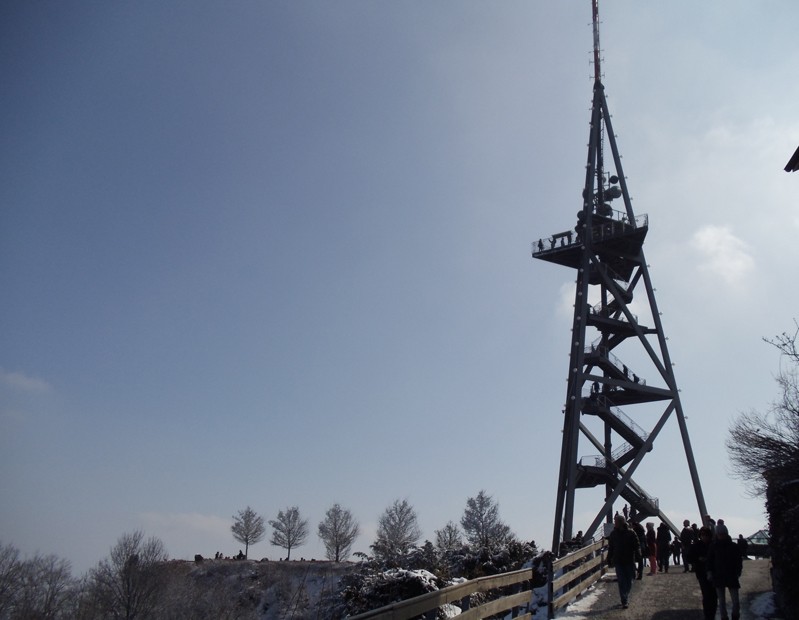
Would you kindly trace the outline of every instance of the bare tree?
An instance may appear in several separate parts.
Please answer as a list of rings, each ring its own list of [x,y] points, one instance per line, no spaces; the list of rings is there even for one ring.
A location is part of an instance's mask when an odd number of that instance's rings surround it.
[[[475,498],[467,498],[467,504],[461,522],[466,538],[470,545],[477,549],[486,549],[492,551],[497,549],[514,538],[509,527],[499,517],[499,505],[482,489]]]
[[[233,517],[234,521],[231,530],[235,539],[245,545],[245,560],[248,556],[248,549],[251,544],[255,544],[259,542],[263,539],[265,532],[264,518],[247,506],[244,510],[240,510],[237,516]]]
[[[454,551],[458,549],[462,546],[463,542],[460,528],[454,522],[450,521],[441,529],[435,531],[436,542],[436,546],[440,552],[445,553]]]
[[[405,500],[395,500],[393,504],[386,509],[379,519],[376,540],[371,546],[379,560],[391,564],[396,564],[399,558],[409,552],[416,544],[421,536],[421,531],[419,527],[416,513],[413,507]]]
[[[18,551],[14,546],[0,546],[0,618],[60,618],[71,617],[73,603],[78,594],[78,584],[71,574],[71,568],[68,561],[53,555],[44,556],[37,554],[28,559],[20,560]]]
[[[0,618],[6,618],[11,610],[17,595],[21,582],[22,563],[19,559],[19,553],[18,549],[11,545],[2,545],[0,548]]]
[[[318,534],[326,548],[326,555],[328,559],[337,562],[345,560],[349,557],[353,543],[360,533],[359,524],[354,519],[350,511],[342,508],[337,502],[327,511],[324,520],[318,524]]]
[[[733,423],[726,443],[735,475],[749,482],[751,495],[764,495],[768,512],[772,568],[772,582],[776,600],[787,618],[799,618],[799,591],[796,587],[796,576],[799,563],[799,513],[796,509],[799,495],[799,351],[797,347],[799,325],[794,321],[796,328],[793,334],[783,333],[772,340],[764,339],[779,350],[786,365],[782,367],[776,379],[779,387],[779,395],[764,414],[753,411],[742,415]]]
[[[733,424],[726,443],[732,464],[733,475],[751,483],[750,492],[754,495],[761,495],[765,493],[769,478],[782,477],[786,479],[799,479],[799,352],[796,341],[799,334],[799,324],[793,334],[784,333],[770,340],[764,340],[777,348],[787,362],[787,367],[783,367],[776,378],[780,394],[765,414],[754,411],[742,414]]]
[[[15,607],[14,617],[27,618],[48,618],[63,617],[68,600],[73,596],[76,583],[71,574],[71,566],[67,560],[54,555],[42,556],[38,554],[22,563],[21,578],[21,583]]]
[[[273,529],[271,540],[272,545],[281,547],[287,550],[287,560],[289,560],[291,549],[298,547],[305,543],[309,532],[309,528],[308,521],[301,518],[298,507],[294,506],[286,509],[286,511],[279,511],[276,520],[270,520],[269,523]]]
[[[166,584],[162,574],[164,565],[168,557],[163,544],[158,538],[152,537],[145,540],[143,532],[137,531],[130,534],[123,534],[111,550],[109,557],[101,561],[91,574],[99,604],[106,616],[129,619],[147,616],[155,612],[160,602],[160,597]]]

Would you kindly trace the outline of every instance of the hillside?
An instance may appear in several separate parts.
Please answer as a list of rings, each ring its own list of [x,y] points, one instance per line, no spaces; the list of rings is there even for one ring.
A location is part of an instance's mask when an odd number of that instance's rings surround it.
[[[210,618],[246,620],[269,620],[293,618],[298,620],[321,617],[328,605],[323,602],[325,597],[335,592],[342,576],[354,570],[355,564],[348,562],[337,563],[324,561],[295,561],[283,562],[267,561],[205,560],[201,562],[170,561],[169,616],[176,618]]]

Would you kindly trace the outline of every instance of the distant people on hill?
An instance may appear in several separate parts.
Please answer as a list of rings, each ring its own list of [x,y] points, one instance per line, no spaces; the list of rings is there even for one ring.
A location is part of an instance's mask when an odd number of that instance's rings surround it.
[[[237,560],[244,560],[245,558],[245,556],[241,549],[235,558]]]
[[[691,549],[693,544],[696,539],[696,531],[690,526],[690,522],[687,519],[683,521],[683,528],[680,533],[680,539],[683,556],[684,572],[689,572],[691,569]]]
[[[646,522],[646,540],[648,556],[650,567],[649,575],[653,575],[657,574],[657,540],[653,522]]]
[[[709,577],[707,567],[708,555],[712,541],[712,535],[710,530],[706,525],[698,530],[698,535],[691,546],[690,554],[692,566],[700,587],[704,617],[705,620],[714,620],[716,613],[718,601],[718,595],[715,587]]]
[[[671,553],[670,546],[672,536],[668,527],[665,522],[661,522],[657,529],[656,539],[657,547],[657,560],[659,572],[663,572],[668,573],[669,563],[669,558]]]
[[[640,556],[640,546],[637,536],[630,528],[622,515],[615,515],[614,520],[614,528],[608,538],[609,543],[607,560],[608,564],[615,567],[622,608],[628,608],[628,601],[635,572],[635,565]]]
[[[736,542],[741,555],[742,559],[745,559],[748,554],[748,541],[744,538],[742,534],[740,534]]]
[[[739,594],[740,584],[739,580],[742,570],[742,559],[739,549],[729,536],[727,527],[722,523],[716,525],[714,542],[710,547],[707,564],[708,574],[716,589],[718,598],[718,604],[722,618],[728,618],[726,603],[726,591],[729,590],[731,602],[731,620],[740,620],[740,613]]]

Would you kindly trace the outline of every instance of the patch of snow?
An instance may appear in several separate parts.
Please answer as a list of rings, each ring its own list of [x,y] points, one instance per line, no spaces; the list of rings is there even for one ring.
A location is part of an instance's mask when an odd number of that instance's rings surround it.
[[[572,620],[584,620],[588,617],[585,614],[590,611],[598,599],[600,592],[595,586],[591,586],[580,596],[574,601],[555,613],[555,619],[568,618]],[[544,606],[539,608],[532,617],[532,620],[547,620],[547,607]]]
[[[776,612],[776,606],[774,600],[774,592],[767,592],[757,596],[752,602],[750,606],[750,611],[756,616],[756,620],[759,620],[767,618],[773,618]]]

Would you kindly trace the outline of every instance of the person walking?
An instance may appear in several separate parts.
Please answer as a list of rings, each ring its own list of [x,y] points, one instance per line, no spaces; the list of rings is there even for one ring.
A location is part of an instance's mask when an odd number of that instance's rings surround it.
[[[709,527],[703,526],[699,531],[699,535],[693,542],[690,549],[690,554],[693,570],[698,581],[702,597],[702,605],[705,620],[714,620],[716,614],[718,603],[718,595],[714,584],[711,582],[707,573],[707,565],[708,555],[712,541],[712,535]]]
[[[746,559],[748,552],[748,541],[740,533],[736,543],[741,554],[742,559]]]
[[[738,547],[730,537],[726,525],[720,523],[715,526],[715,540],[711,545],[708,553],[707,566],[708,576],[715,586],[718,598],[718,605],[722,620],[728,620],[726,601],[726,591],[729,590],[731,602],[731,620],[740,620],[740,611],[739,596],[740,584],[739,580],[743,566],[741,554]]]
[[[668,573],[669,564],[669,560],[671,552],[670,547],[672,537],[668,526],[663,522],[661,522],[657,529],[656,539],[657,547],[657,557],[659,572],[663,572]]]
[[[622,609],[628,608],[629,597],[635,572],[635,565],[640,556],[640,544],[636,535],[630,528],[622,515],[617,514],[614,518],[614,528],[608,538],[609,542],[608,549],[607,564],[615,567]]]
[[[647,545],[648,559],[650,566],[649,576],[657,574],[657,542],[653,522],[646,522],[646,541]]]
[[[671,550],[673,562],[675,566],[679,566],[681,562],[682,547],[681,542],[679,538],[675,536],[675,537],[671,544]]]
[[[696,538],[696,534],[694,530],[690,525],[689,519],[683,520],[683,529],[681,530],[680,537],[681,546],[683,551],[683,558],[684,572],[688,572],[691,570],[690,551],[693,544]]]
[[[632,528],[637,537],[639,544],[639,556],[637,562],[637,580],[641,580],[643,576],[643,572],[647,551],[646,534],[642,525],[637,521],[633,521]]]

